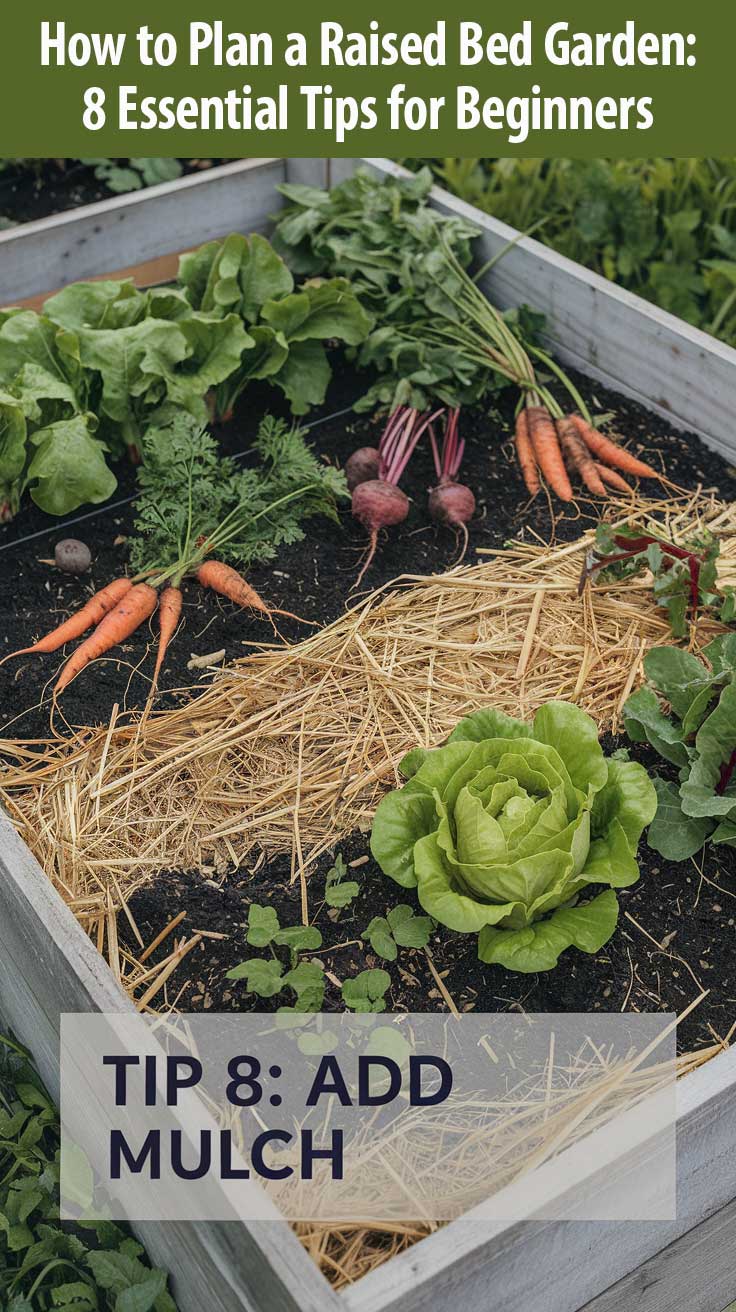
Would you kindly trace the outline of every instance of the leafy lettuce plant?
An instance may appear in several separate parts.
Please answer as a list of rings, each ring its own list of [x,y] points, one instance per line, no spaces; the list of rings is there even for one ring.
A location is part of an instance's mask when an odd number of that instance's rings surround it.
[[[295,290],[293,275],[268,241],[257,233],[247,237],[234,233],[223,241],[214,241],[181,258],[178,280],[190,304],[208,321],[236,315],[246,328],[239,363],[215,390],[216,416],[227,420],[239,396],[250,380],[267,378],[284,392],[297,416],[323,401],[332,371],[322,342],[336,338],[354,347],[364,340],[373,323],[346,278],[308,281]]]
[[[0,311],[0,522],[12,519],[17,513],[23,493],[28,489],[35,503],[49,514],[64,514],[86,503],[96,504],[109,498],[117,482],[106,463],[107,446],[99,438],[97,418],[89,409],[89,398],[75,353],[75,346],[42,317],[30,311]]]
[[[399,765],[408,783],[381,800],[374,819],[370,849],[384,872],[404,887],[416,887],[420,905],[434,919],[453,930],[477,934],[480,960],[522,972],[547,971],[556,965],[561,952],[571,946],[595,954],[613,934],[619,914],[615,888],[630,886],[638,879],[637,844],[656,811],[656,794],[644,768],[636,763],[604,757],[593,720],[574,705],[552,700],[539,710],[531,723],[511,718],[491,708],[481,710],[460,721],[444,747],[412,750]]]
[[[625,729],[633,742],[648,742],[662,758],[678,769],[678,781],[655,779],[658,802],[657,817],[649,829],[648,844],[667,859],[681,861],[697,852],[707,840],[736,847],[736,633],[717,637],[702,650],[703,660],[675,647],[653,648],[644,659],[644,671],[649,685],[631,694],[623,709]]]

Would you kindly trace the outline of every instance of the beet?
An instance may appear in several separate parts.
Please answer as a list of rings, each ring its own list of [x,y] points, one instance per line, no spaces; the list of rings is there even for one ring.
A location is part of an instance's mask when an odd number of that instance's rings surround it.
[[[442,524],[458,528],[463,526],[474,516],[476,503],[473,493],[466,485],[451,480],[441,483],[429,492],[429,510],[433,519]]]
[[[409,509],[409,501],[405,494],[395,485],[379,479],[370,479],[357,485],[352,495],[352,515],[363,525],[369,536],[369,548],[355,585],[359,585],[375,554],[379,530],[399,524],[406,519]]]
[[[376,447],[365,446],[354,451],[346,462],[345,471],[348,488],[351,492],[361,483],[378,478],[380,465],[380,454]]]
[[[454,528],[457,535],[462,535],[463,545],[455,564],[460,563],[466,553],[468,542],[467,522],[473,517],[476,507],[475,497],[468,487],[449,478],[443,478],[437,486],[429,491],[429,509],[431,517],[437,522]]]

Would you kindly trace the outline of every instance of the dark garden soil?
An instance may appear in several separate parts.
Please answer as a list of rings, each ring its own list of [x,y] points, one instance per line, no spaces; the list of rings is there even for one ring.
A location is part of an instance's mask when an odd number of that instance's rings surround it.
[[[736,909],[736,854],[722,847],[699,871],[692,862],[668,867],[642,845],[642,880],[621,895],[622,925],[610,944],[593,959],[571,950],[552,974],[527,977],[477,963],[474,940],[439,929],[430,944],[435,964],[458,1007],[479,1010],[680,1010],[705,987],[711,994],[682,1029],[680,1044],[689,1049],[727,1031],[736,1013],[736,961],[733,950]],[[67,528],[28,505],[0,537],[0,655],[30,643],[126,566],[126,539],[133,525],[131,504],[116,505],[134,492],[134,472],[123,465],[114,504]],[[290,884],[290,860],[279,856],[253,872],[244,869],[221,877],[207,872],[163,874],[133,897],[131,909],[147,942],[182,908],[188,913],[183,928],[227,934],[225,939],[207,938],[169,980],[170,998],[186,983],[179,1005],[188,1010],[242,1008],[252,1004],[243,986],[224,980],[226,970],[254,952],[244,941],[249,901],[273,902],[284,926],[300,921],[300,886]],[[573,540],[597,519],[596,504],[586,500],[553,516],[543,496],[530,507],[508,443],[512,404],[502,396],[494,413],[467,413],[462,424],[467,443],[463,477],[476,493],[479,513],[471,525],[467,562],[475,562],[477,547],[502,547],[509,539]],[[328,857],[309,876],[309,904],[327,949],[320,957],[339,981],[372,964],[385,965],[393,977],[388,1008],[421,1010],[445,1006],[423,953],[401,950],[398,963],[378,962],[358,938],[373,916],[412,896],[393,886],[367,858],[368,836],[356,835],[338,845],[347,862],[363,861],[349,876],[360,881],[359,898],[333,920],[320,905]],[[349,604],[365,541],[347,512],[340,526],[314,522],[307,542],[281,552],[277,563],[251,570],[252,584],[272,604],[327,624]],[[593,411],[615,414],[615,429],[632,440],[632,448],[686,489],[702,486],[729,500],[736,494],[736,472],[694,437],[671,434],[667,424],[626,399],[576,379]],[[199,677],[186,669],[190,657],[225,650],[228,661],[248,653],[250,643],[273,641],[269,625],[190,585],[185,598],[184,623],[169,651],[157,705],[171,705]],[[429,522],[425,494],[433,479],[428,451],[419,451],[403,485],[413,501],[407,522],[384,538],[364,585],[370,589],[398,576],[441,572],[458,556],[453,534]],[[63,711],[70,725],[106,723],[115,702],[123,709],[142,705],[148,693],[155,637],[148,631],[136,635],[117,655],[83,674],[64,694]],[[49,736],[49,699],[39,704],[60,663],[55,657],[21,659],[0,668],[0,734],[27,738]],[[364,383],[338,358],[329,397],[312,431],[312,443],[328,459],[342,464],[353,449],[378,438],[371,420],[350,412],[330,418],[350,405]],[[282,410],[274,390],[252,387],[234,421],[219,435],[230,453],[245,452],[265,409]],[[82,537],[92,549],[93,569],[84,579],[66,577],[48,564],[56,541],[70,535]],[[300,626],[284,620],[279,626],[289,641],[304,636]],[[325,1006],[339,1006],[339,991],[328,984]],[[255,999],[259,1008],[294,1000],[286,995],[270,1003]],[[120,935],[131,942],[127,922],[121,917]],[[158,956],[172,950],[168,939]]]
[[[459,1011],[489,1012],[681,1011],[706,988],[711,992],[677,1032],[680,1051],[691,1051],[727,1033],[736,1017],[736,853],[709,849],[701,869],[691,862],[670,866],[643,844],[640,849],[641,880],[635,887],[620,892],[621,920],[610,944],[593,957],[572,949],[563,954],[555,971],[528,976],[478,962],[475,936],[457,934],[439,926],[429,941],[433,964]],[[185,985],[176,1005],[183,1011],[273,1010],[296,999],[288,990],[268,1000],[247,993],[244,982],[228,980],[225,973],[247,958],[269,956],[271,951],[250,947],[246,941],[249,903],[274,906],[282,927],[301,923],[300,881],[292,882],[289,855],[267,860],[255,874],[245,868],[221,877],[214,872],[165,873],[133,895],[129,908],[146,944],[183,909],[188,914],[175,933],[186,938],[199,929],[227,937],[203,939],[168,980],[168,998],[174,1000]],[[308,872],[309,919],[322,933],[323,949],[305,957],[320,961],[328,972],[324,1010],[343,1010],[340,991],[329,976],[341,982],[370,967],[383,967],[392,976],[386,1010],[426,1011],[447,1009],[424,950],[399,949],[396,962],[382,960],[361,937],[373,918],[406,901],[422,914],[414,894],[389,881],[369,856],[369,836],[355,832]],[[352,903],[338,912],[324,904],[325,877],[339,851],[349,868],[344,878],[358,883],[360,892]],[[119,934],[133,952],[136,946],[126,919],[119,917]],[[170,936],[152,956],[154,962],[173,950]],[[288,951],[278,947],[274,951],[288,969]]]
[[[54,520],[26,501],[15,522],[0,530],[0,656],[29,645],[87,599],[89,593],[127,569],[127,538],[132,529],[135,471],[125,461],[116,468],[120,484],[110,504],[88,513],[80,523]],[[530,507],[508,437],[512,423],[511,393],[494,412],[470,411],[461,424],[467,443],[462,475],[477,497],[477,515],[469,526],[468,564],[477,561],[476,548],[499,548],[511,539],[572,541],[597,521],[600,503],[586,498],[569,507],[554,502],[554,519],[542,493]],[[322,624],[335,620],[356,597],[352,590],[366,544],[364,532],[351,518],[348,505],[338,526],[325,520],[311,521],[306,542],[281,550],[277,562],[252,568],[248,577],[261,595],[274,605]],[[736,495],[736,472],[695,437],[672,434],[665,423],[630,401],[577,379],[594,413],[615,413],[616,428],[633,441],[631,447],[685,488],[714,488],[725,501]],[[274,640],[269,624],[190,583],[185,585],[184,623],[167,654],[157,706],[171,705],[174,690],[192,686],[201,677],[186,670],[192,654],[205,655],[225,650],[228,662],[246,654],[250,645]],[[444,571],[456,561],[459,549],[452,531],[437,526],[427,517],[427,490],[434,481],[429,449],[420,448],[401,482],[413,502],[406,523],[384,535],[362,586],[368,591],[402,575],[423,575]],[[155,651],[155,629],[145,629],[77,679],[64,694],[62,710],[71,726],[107,723],[114,702],[122,709],[140,706],[148,695]],[[62,661],[59,655],[20,658],[0,668],[0,735],[30,738],[48,736],[50,703],[48,690]],[[312,418],[311,443],[327,459],[342,465],[356,447],[377,442],[379,433],[371,418],[353,413],[349,406],[368,384],[338,356],[326,404]],[[217,433],[225,452],[248,456],[248,447],[264,412],[286,413],[277,391],[262,384],[249,389],[234,420]],[[56,542],[71,535],[87,542],[94,558],[91,571],[80,579],[62,574],[51,563]],[[312,631],[297,623],[279,619],[279,629],[290,642]],[[662,491],[657,483],[641,486],[656,496]],[[57,713],[55,725],[62,732],[65,726]]]
[[[22,167],[12,167],[0,174],[0,227],[25,223],[110,198],[117,194],[95,177],[95,166],[78,160],[39,159],[23,163]],[[198,160],[182,159],[183,172],[187,174],[223,162],[220,160]]]

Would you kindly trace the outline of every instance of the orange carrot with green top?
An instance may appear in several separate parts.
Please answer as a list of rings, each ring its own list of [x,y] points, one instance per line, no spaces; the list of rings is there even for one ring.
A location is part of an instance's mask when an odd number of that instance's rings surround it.
[[[565,467],[555,424],[547,409],[541,406],[529,406],[527,416],[532,446],[536,460],[542,475],[549,486],[563,501],[570,502],[573,498],[573,492]]]
[[[257,593],[236,570],[220,561],[212,559],[204,562],[194,571],[198,580],[202,585],[215,591],[242,607],[252,609],[269,616],[276,614],[307,623],[312,623],[290,612],[268,606]]]
[[[586,446],[600,462],[616,468],[635,477],[657,479],[661,477],[652,467],[639,460],[589,424],[579,415],[572,413],[569,417]]]
[[[520,469],[528,492],[531,497],[535,497],[540,489],[540,483],[536,459],[531,441],[526,407],[522,407],[516,418],[514,439],[516,453]]]
[[[158,596],[156,589],[145,583],[138,583],[125,594],[116,607],[106,614],[96,629],[74,652],[65,665],[54,687],[55,696],[66,688],[87,665],[132,635],[152,614],[157,604]]]
[[[159,630],[160,634],[157,658],[152,681],[152,689],[156,688],[160,672],[168,646],[176,630],[182,611],[183,598],[180,588],[172,585],[165,588],[161,595],[159,603]]]

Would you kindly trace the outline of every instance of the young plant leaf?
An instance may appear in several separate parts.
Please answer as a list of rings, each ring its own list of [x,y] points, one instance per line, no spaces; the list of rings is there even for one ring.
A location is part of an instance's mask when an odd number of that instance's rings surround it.
[[[274,996],[281,991],[285,984],[283,964],[273,959],[251,958],[228,971],[226,977],[233,980],[245,979],[247,990],[263,998],[268,998]]]
[[[250,946],[261,948],[269,946],[274,940],[280,929],[280,925],[278,915],[275,909],[269,905],[262,906],[253,902],[249,908],[248,921],[247,941]]]
[[[391,984],[390,974],[381,968],[370,970],[365,970],[355,977],[344,981],[342,987],[342,997],[345,1004],[350,1010],[358,1013],[381,1012],[386,1009],[385,995]]]

